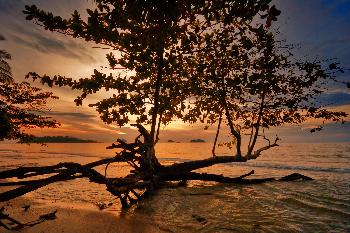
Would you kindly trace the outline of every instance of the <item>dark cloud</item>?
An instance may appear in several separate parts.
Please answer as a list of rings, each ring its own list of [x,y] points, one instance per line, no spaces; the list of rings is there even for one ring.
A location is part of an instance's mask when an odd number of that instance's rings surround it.
[[[12,41],[18,44],[22,44],[26,46],[30,47],[41,52],[53,52],[57,50],[61,50],[66,48],[65,47],[62,42],[55,40],[50,40],[49,38],[42,36],[41,35],[32,37],[30,40],[26,39],[24,39],[16,35],[11,35]]]
[[[96,59],[90,55],[89,50],[81,44],[86,42],[74,41],[71,39],[62,40],[61,38],[56,35],[52,33],[48,34],[47,32],[43,31],[38,28],[27,28],[17,23],[11,26],[12,31],[8,33],[8,40],[18,45],[20,44],[29,47],[42,53],[49,53],[62,56],[80,60],[81,62],[88,63],[95,63]]]
[[[318,100],[324,105],[331,105],[336,106],[350,104],[350,93],[345,93],[340,92],[336,93],[330,93],[320,96]]]
[[[312,127],[301,130],[300,127],[289,127],[291,128],[286,127],[282,130],[276,131],[278,132],[278,136],[282,138],[285,142],[350,142],[350,124],[348,123],[343,124],[335,123],[331,123],[323,125],[323,130],[313,133],[309,132]]]
[[[273,2],[282,12],[274,26],[280,30],[282,39],[286,39],[287,43],[298,44],[297,48],[293,52],[297,58],[311,60],[315,58],[322,59],[333,59],[341,65],[346,70],[344,74],[338,73],[337,79],[344,82],[350,82],[350,31],[346,29],[350,28],[350,0],[339,1],[323,0],[315,0],[311,1],[299,0],[288,1],[282,0],[274,0]],[[318,99],[324,104],[339,105],[349,103],[349,90],[346,85],[338,84],[330,84],[328,87],[330,93],[322,96]]]
[[[282,33],[282,37],[290,43],[298,43],[302,48],[296,52],[302,55],[310,55],[314,56],[317,55],[324,58],[338,58],[340,63],[347,66],[350,66],[350,51],[349,47],[350,37],[350,31],[346,29],[350,28],[350,1],[346,0],[342,1],[318,0],[309,1],[299,0],[288,1],[282,0],[274,0],[274,2],[282,12],[278,20],[275,24],[275,27],[278,27]]]
[[[31,48],[45,54],[49,53],[80,60],[85,63],[95,63],[96,59],[87,53],[86,49],[79,45],[73,42],[65,43],[59,40],[47,37],[38,33],[30,32],[31,33],[11,34],[10,35],[9,39],[17,44],[21,44]]]
[[[21,0],[14,0],[10,1],[6,0],[0,0],[0,11],[4,13],[7,13],[12,11],[16,11],[20,6],[24,6],[25,2]]]
[[[68,58],[77,59],[84,63],[96,63],[96,59],[92,55],[92,46],[86,46],[86,42],[81,40],[66,37],[57,33],[49,32],[31,22],[25,20],[25,16],[22,12],[26,4],[30,4],[30,1],[24,1],[20,0],[12,1],[8,1],[0,0],[0,22],[7,22],[1,25],[2,33],[7,37],[8,41],[16,44],[17,45],[23,45],[42,53],[49,53],[63,56]],[[60,1],[59,7],[55,2],[51,2],[51,5],[57,5],[57,15],[64,11],[62,8],[65,2],[68,6],[70,4],[66,1]],[[45,5],[45,1],[39,1],[40,5]],[[71,5],[72,10],[76,8]],[[38,3],[38,1],[34,1],[34,3]]]
[[[72,112],[59,112],[52,111],[45,113],[50,116],[57,116],[66,117],[77,118],[81,120],[89,120],[94,119],[98,116],[91,114],[84,113]]]
[[[350,38],[345,38],[343,39],[337,39],[329,40],[325,40],[317,44],[318,45],[314,48],[317,49],[321,49],[325,47],[332,46],[336,46],[349,45],[350,43]]]
[[[22,12],[25,8],[25,5],[36,5],[45,10],[53,12],[57,14],[62,15],[65,17],[69,17],[71,13],[75,10],[83,11],[86,8],[93,3],[93,1],[83,0],[62,0],[58,1],[52,0],[0,0],[0,12],[15,16],[19,16],[24,19],[24,16]]]

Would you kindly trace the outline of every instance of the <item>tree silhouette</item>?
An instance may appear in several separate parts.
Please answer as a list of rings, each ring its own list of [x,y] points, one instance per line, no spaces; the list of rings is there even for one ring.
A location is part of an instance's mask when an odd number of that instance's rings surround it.
[[[93,41],[98,44],[105,45],[120,52],[119,57],[113,53],[107,54],[107,58],[112,69],[122,68],[135,72],[135,75],[116,76],[104,74],[96,70],[91,78],[74,81],[68,78],[57,76],[51,78],[45,75],[41,77],[35,73],[28,74],[34,79],[40,78],[42,82],[51,85],[66,85],[76,89],[82,90],[82,94],[75,101],[78,105],[82,104],[82,100],[88,96],[104,88],[108,91],[115,91],[113,97],[102,100],[92,105],[101,115],[101,119],[107,123],[115,122],[120,126],[124,125],[129,122],[129,115],[137,116],[137,124],[150,123],[150,137],[148,153],[148,162],[151,167],[158,164],[154,154],[154,147],[161,123],[167,124],[175,118],[181,118],[186,106],[185,101],[188,96],[188,93],[182,93],[188,83],[183,80],[190,74],[183,69],[189,55],[193,53],[196,47],[196,39],[200,34],[207,35],[220,23],[230,24],[240,20],[250,20],[259,12],[268,12],[264,15],[278,14],[268,7],[268,1],[249,1],[245,3],[238,1],[220,1],[214,2],[206,1],[191,2],[181,0],[177,1],[96,1],[97,9],[87,9],[88,16],[87,20],[83,21],[76,10],[68,20],[43,11],[34,6],[26,6],[27,19],[43,25],[47,30],[56,31],[70,36],[83,38],[87,41]]]
[[[225,144],[229,146],[235,146],[237,156],[241,156],[242,160],[255,159],[265,150],[278,145],[278,136],[273,140],[268,139],[265,133],[268,129],[286,124],[300,124],[310,119],[319,119],[321,125],[327,121],[340,122],[348,115],[344,112],[331,111],[317,101],[317,97],[326,91],[325,87],[335,81],[335,75],[343,70],[335,63],[327,63],[319,60],[309,61],[302,61],[294,59],[292,53],[292,47],[284,44],[274,38],[274,34],[261,25],[255,26],[247,24],[239,25],[221,25],[220,31],[208,38],[203,38],[203,49],[210,43],[210,49],[204,49],[193,58],[196,69],[192,77],[193,81],[192,94],[195,98],[188,113],[183,119],[192,123],[199,121],[210,125],[218,121],[218,128],[214,145],[215,147],[223,114],[225,117],[225,121],[230,130],[233,140]],[[259,137],[266,140],[269,144],[254,151],[255,146]],[[242,153],[242,141],[245,135],[248,146],[243,157]],[[312,132],[323,127],[312,128]]]
[[[46,178],[6,183],[10,185],[22,185],[17,188],[0,194],[0,201],[9,200],[57,181],[88,177],[90,181],[106,185],[108,191],[117,196],[125,208],[132,205],[154,189],[159,188],[162,182],[171,181],[202,180],[229,183],[258,183],[275,180],[284,181],[299,179],[312,179],[298,174],[294,174],[278,179],[271,178],[261,179],[245,179],[255,171],[235,178],[219,175],[194,172],[194,170],[220,163],[240,162],[256,158],[259,151],[244,157],[239,147],[241,131],[234,121],[239,119],[237,114],[244,114],[245,127],[253,129],[251,148],[253,148],[261,126],[265,127],[289,122],[274,118],[274,107],[266,108],[265,98],[269,98],[282,84],[288,88],[291,84],[287,77],[283,78],[273,73],[274,69],[283,69],[283,60],[273,49],[275,41],[260,27],[252,27],[252,20],[266,20],[266,27],[281,13],[267,0],[253,1],[187,1],[183,0],[161,1],[152,1],[96,0],[96,9],[87,9],[87,19],[83,20],[76,10],[70,19],[65,19],[39,9],[35,6],[26,6],[25,17],[48,30],[91,41],[118,51],[106,54],[110,68],[115,70],[124,69],[132,72],[127,75],[105,74],[95,69],[92,77],[75,80],[57,75],[53,77],[30,72],[26,78],[38,79],[45,85],[67,86],[82,91],[75,101],[80,106],[85,98],[101,90],[112,92],[113,96],[90,105],[99,112],[102,120],[109,124],[115,123],[121,127],[130,122],[129,115],[136,116],[136,124],[130,124],[138,128],[140,134],[131,144],[117,139],[108,149],[122,149],[113,157],[83,165],[75,163],[63,163],[46,167],[26,167],[0,172],[0,178],[18,177],[23,178],[46,174],[54,174]],[[237,154],[230,156],[217,156],[206,159],[175,164],[167,166],[160,164],[153,149],[158,140],[160,124],[166,125],[176,118],[192,122],[208,119],[213,123],[224,116],[237,143]],[[119,178],[110,178],[97,172],[94,167],[108,164],[116,162],[126,162],[133,168],[127,176]],[[241,100],[246,102],[247,110],[237,110]],[[276,94],[274,102],[282,101],[281,108],[285,107],[284,99]],[[310,78],[314,78],[313,72],[322,68],[311,68]],[[146,130],[141,124],[150,124],[150,131]],[[295,105],[296,110],[300,110],[300,105]],[[269,92],[270,85],[274,85],[272,91]],[[196,103],[188,104],[195,98]],[[257,114],[256,106],[261,106]],[[254,103],[258,97],[261,102]],[[296,83],[301,87],[306,84]],[[233,73],[234,77],[229,77]]]
[[[7,139],[15,140],[19,139],[23,142],[27,142],[33,136],[25,132],[29,129],[38,127],[42,128],[47,127],[56,127],[60,124],[48,117],[42,115],[45,108],[46,101],[51,98],[57,98],[50,92],[41,92],[41,89],[36,87],[31,86],[28,82],[22,82],[18,83],[13,79],[10,66],[7,61],[11,58],[10,54],[4,50],[0,50],[0,141]],[[0,40],[6,39],[0,35]]]

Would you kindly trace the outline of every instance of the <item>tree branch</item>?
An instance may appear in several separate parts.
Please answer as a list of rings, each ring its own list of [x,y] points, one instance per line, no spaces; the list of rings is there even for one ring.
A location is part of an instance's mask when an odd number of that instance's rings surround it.
[[[164,166],[160,168],[160,173],[185,173],[190,172],[194,170],[206,167],[212,166],[216,164],[224,163],[241,162],[245,162],[247,159],[245,157],[239,156],[214,156],[216,157],[212,157],[205,159],[186,162],[173,164],[174,165]]]
[[[220,129],[222,118],[222,112],[220,112],[219,119],[218,127],[217,130],[215,138],[214,143],[212,150],[212,155],[215,156],[216,156],[215,151],[216,146],[217,142]]]
[[[56,173],[61,172],[66,170],[60,170],[58,169],[66,168],[70,163],[60,163],[55,165],[42,167],[21,167],[14,169],[3,171],[0,172],[0,179],[13,178],[17,178],[21,179],[40,175]],[[107,158],[92,162],[85,165],[84,166],[88,168],[92,168],[98,166],[112,162],[121,162],[124,160],[114,158]]]
[[[159,136],[161,123],[162,117],[163,112],[161,112],[159,117],[158,124],[157,128],[156,137],[154,144],[157,144],[159,140]]]
[[[264,139],[269,141],[269,145],[263,147],[257,150],[252,154],[248,154],[247,157],[248,161],[250,159],[254,159],[258,158],[261,154],[261,152],[262,152],[269,149],[273,147],[280,146],[277,143],[278,140],[280,140],[277,136],[273,144],[271,144],[269,139],[267,139],[264,135]]]
[[[255,146],[259,132],[260,122],[261,120],[264,107],[265,91],[263,91],[261,95],[261,101],[259,110],[258,115],[257,122],[255,124],[255,131],[251,144],[249,144],[248,148],[249,148],[247,153],[248,155],[251,154]]]
[[[107,179],[102,175],[88,166],[89,164],[83,166],[79,164],[75,163],[61,163],[56,166],[65,167],[67,169],[57,174],[47,178],[41,179],[29,184],[10,190],[6,192],[0,193],[0,202],[7,201],[43,187],[49,184],[59,181],[71,179],[70,177],[75,178],[73,175],[77,173],[82,173],[83,176],[89,178],[91,182],[102,184],[107,184]],[[38,170],[42,168],[36,168],[33,170]],[[98,163],[92,163],[95,164],[100,164]],[[46,167],[43,168],[45,171]]]
[[[248,173],[241,176],[232,178],[233,177],[226,177],[222,175],[212,174],[202,173],[198,173],[194,172],[184,173],[170,174],[162,176],[162,181],[169,181],[188,180],[194,180],[211,181],[223,183],[236,183],[240,181],[244,178],[253,174],[254,174],[254,170],[253,170]]]
[[[210,181],[222,183],[239,184],[257,184],[272,181],[279,181],[283,182],[284,181],[307,180],[313,180],[312,178],[298,173],[293,173],[289,175],[279,178],[272,178],[270,177],[266,178],[244,179],[244,178],[253,174],[254,174],[254,170],[253,170],[248,173],[238,177],[226,177],[222,175],[210,174],[204,173],[200,173],[192,172],[186,173],[170,174],[163,177],[162,178],[163,181],[196,180],[206,181]]]
[[[236,139],[236,144],[237,156],[241,157],[242,153],[241,152],[241,136],[239,132],[234,128],[234,125],[231,118],[229,109],[224,95],[222,98],[222,99],[224,106],[226,118],[228,122],[231,133]]]

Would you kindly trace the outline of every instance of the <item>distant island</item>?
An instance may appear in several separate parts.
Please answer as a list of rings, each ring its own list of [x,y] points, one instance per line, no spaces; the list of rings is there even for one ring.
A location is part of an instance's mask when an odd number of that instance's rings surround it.
[[[168,143],[174,143],[176,141],[170,140],[168,140]]]
[[[91,140],[82,139],[73,137],[65,136],[45,136],[41,137],[35,137],[28,142],[31,143],[98,143],[97,141]]]
[[[205,140],[201,139],[193,139],[189,141],[192,143],[205,142]]]

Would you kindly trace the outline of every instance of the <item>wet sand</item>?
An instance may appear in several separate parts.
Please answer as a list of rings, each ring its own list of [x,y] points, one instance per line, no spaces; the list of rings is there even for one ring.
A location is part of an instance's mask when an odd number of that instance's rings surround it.
[[[47,214],[56,210],[57,210],[56,219],[45,221],[31,227],[26,227],[18,232],[29,233],[63,233],[61,232],[74,233],[80,232],[89,233],[109,233],[154,232],[163,232],[156,226],[152,225],[144,220],[133,215],[129,216],[127,213],[118,215],[115,213],[108,212],[108,210],[98,210],[98,208],[93,206],[84,206],[70,205],[67,203],[63,205],[55,203],[41,203],[35,202],[22,198],[18,198],[9,202],[3,203],[5,208],[5,213],[8,214],[15,219],[23,223],[27,223],[38,219],[40,215]],[[16,232],[12,230],[7,230],[1,227],[0,228],[0,232]],[[30,208],[26,211],[21,207],[25,205],[30,205]],[[12,226],[8,224],[6,220],[7,225]]]

